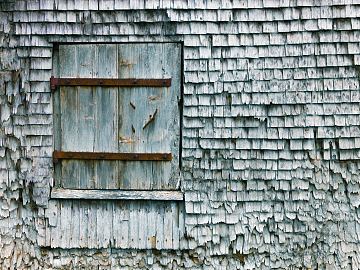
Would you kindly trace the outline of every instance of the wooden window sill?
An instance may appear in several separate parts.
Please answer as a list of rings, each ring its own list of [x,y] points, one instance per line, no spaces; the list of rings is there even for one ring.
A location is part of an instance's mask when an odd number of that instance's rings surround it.
[[[53,188],[51,192],[51,199],[87,199],[98,200],[102,199],[107,200],[150,200],[173,201],[183,201],[183,193],[180,191],[169,191],[147,190],[93,190],[75,189],[71,189]]]

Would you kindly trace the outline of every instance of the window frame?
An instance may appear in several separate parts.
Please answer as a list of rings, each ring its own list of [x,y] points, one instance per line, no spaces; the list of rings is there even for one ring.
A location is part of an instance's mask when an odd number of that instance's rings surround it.
[[[178,158],[178,164],[180,175],[180,186],[175,190],[139,190],[129,189],[125,190],[121,189],[82,189],[60,188],[55,186],[56,178],[60,176],[56,173],[55,166],[59,161],[54,154],[53,160],[54,162],[54,169],[52,185],[53,186],[50,193],[50,197],[54,199],[92,199],[129,200],[144,200],[183,201],[184,197],[181,187],[182,177],[181,178],[182,161],[183,111],[183,44],[180,42],[160,42],[163,43],[176,43],[180,45],[181,65],[179,69],[180,75],[180,81],[179,98],[177,106],[179,106],[179,135]],[[73,45],[90,44],[88,43],[54,43],[53,60],[53,67],[52,72],[53,76],[58,75],[58,70],[57,70],[59,63],[57,63],[59,55],[59,45]],[[59,98],[56,98],[56,93],[53,97],[53,113],[54,119],[53,124],[55,130],[60,122],[60,116],[56,115],[55,111],[60,105]],[[54,153],[61,143],[58,132],[54,132]],[[144,43],[148,44],[159,43],[157,42],[134,42],[124,43],[118,42],[120,43],[89,43],[92,44],[97,44],[101,45],[112,44],[135,44]],[[53,91],[54,88],[54,82],[52,78],[50,84]]]

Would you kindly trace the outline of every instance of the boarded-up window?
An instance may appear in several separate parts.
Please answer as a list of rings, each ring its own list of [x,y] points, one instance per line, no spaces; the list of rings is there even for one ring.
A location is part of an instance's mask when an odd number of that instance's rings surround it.
[[[132,44],[84,44],[60,45],[54,53],[54,70],[51,85],[54,96],[54,150],[55,173],[49,206],[45,213],[44,223],[38,225],[38,243],[43,246],[66,248],[102,248],[106,247],[123,248],[137,248],[176,249],[184,247],[184,210],[183,197],[179,189],[180,124],[181,74],[181,45],[176,43]]]
[[[176,190],[179,184],[179,159],[180,117],[179,113],[181,56],[179,44],[171,43],[152,44],[60,45],[56,56],[55,73],[59,78],[90,78],[131,79],[124,81],[130,86],[113,86],[117,81],[87,81],[75,80],[70,82],[62,81],[55,92],[55,150],[65,152],[67,158],[59,161],[55,167],[55,186],[68,189],[108,189],[137,190]],[[119,158],[135,160],[117,160],[116,155],[114,160],[105,160],[108,156],[99,154],[95,159],[88,159],[90,155],[83,153],[117,153],[136,154]],[[81,152],[82,156],[76,154],[72,152]],[[102,86],[107,83],[111,85]]]

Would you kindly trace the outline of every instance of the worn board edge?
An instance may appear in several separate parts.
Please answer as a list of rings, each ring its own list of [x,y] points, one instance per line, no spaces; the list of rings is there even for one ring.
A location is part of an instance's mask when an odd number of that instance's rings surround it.
[[[51,192],[51,199],[92,199],[96,200],[100,199],[117,200],[150,200],[173,201],[183,201],[184,199],[183,193],[180,191],[175,191],[141,190],[93,190],[71,189],[53,188]]]

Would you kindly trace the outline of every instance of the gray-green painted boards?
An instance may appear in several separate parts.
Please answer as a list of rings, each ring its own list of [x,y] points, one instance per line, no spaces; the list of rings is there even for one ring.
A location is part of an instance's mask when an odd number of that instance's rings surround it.
[[[180,110],[178,103],[180,96],[181,49],[180,44],[172,43],[152,43],[148,44],[118,44],[60,45],[59,50],[55,57],[55,76],[60,77],[105,78],[142,78],[151,79],[172,78],[171,87],[61,87],[55,94],[55,130],[57,134],[55,138],[55,149],[63,151],[150,153],[172,153],[174,159],[170,162],[144,161],[93,161],[63,160],[55,167],[55,186],[74,189],[120,189],[153,190],[174,190],[178,188],[179,182],[179,169]],[[155,118],[150,124],[146,125],[147,121],[156,112]]]

